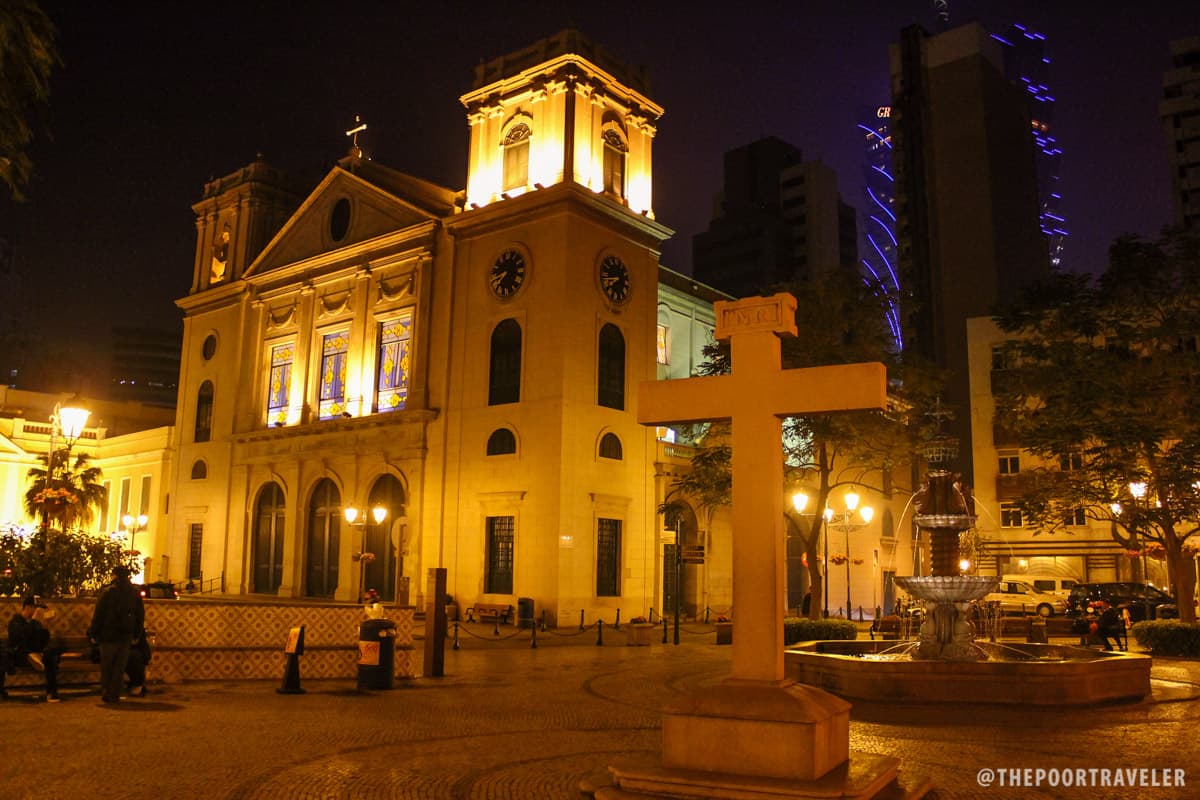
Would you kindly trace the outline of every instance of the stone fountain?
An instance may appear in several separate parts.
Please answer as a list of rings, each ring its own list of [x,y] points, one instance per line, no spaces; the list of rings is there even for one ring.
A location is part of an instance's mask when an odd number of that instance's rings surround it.
[[[895,584],[924,603],[926,614],[919,635],[919,644],[911,653],[913,658],[958,661],[985,661],[988,655],[974,644],[974,627],[970,619],[970,603],[997,589],[1000,577],[959,575],[959,534],[975,525],[974,503],[970,488],[963,484],[959,476],[945,468],[958,449],[951,440],[941,440],[926,451],[930,466],[925,483],[914,497],[915,523],[922,530],[929,531],[931,546],[931,575],[895,578]]]
[[[970,605],[998,587],[999,577],[959,575],[959,535],[975,523],[974,504],[970,489],[947,467],[958,451],[952,440],[939,440],[929,447],[927,480],[913,498],[915,524],[930,535],[932,575],[895,578],[895,584],[922,602],[927,612],[916,642],[871,641],[809,642],[795,646],[784,653],[788,677],[850,699],[896,702],[980,702],[1035,706],[1058,705],[1089,705],[1105,701],[1142,699],[1150,693],[1150,657],[1136,654],[1099,652],[1070,645],[975,642]]]

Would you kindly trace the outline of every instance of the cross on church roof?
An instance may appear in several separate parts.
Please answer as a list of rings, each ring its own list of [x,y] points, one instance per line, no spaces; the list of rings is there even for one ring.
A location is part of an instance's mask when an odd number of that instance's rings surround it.
[[[345,135],[352,137],[352,145],[350,151],[350,156],[358,157],[362,157],[362,151],[357,142],[358,134],[363,131],[367,130],[367,124],[362,122],[360,116],[356,114],[355,119],[356,126],[349,130],[345,131]]]

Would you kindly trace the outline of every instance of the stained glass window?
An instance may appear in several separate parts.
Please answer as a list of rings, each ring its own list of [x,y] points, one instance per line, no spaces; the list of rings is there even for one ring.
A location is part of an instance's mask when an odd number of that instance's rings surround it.
[[[381,323],[380,328],[378,361],[379,369],[377,385],[376,408],[377,412],[388,412],[402,409],[406,406],[410,369],[411,329],[412,315],[410,311],[397,319]]]
[[[341,416],[345,409],[346,370],[348,345],[348,331],[343,330],[322,335],[322,348],[319,419],[329,419]]]
[[[287,422],[292,364],[294,356],[294,347],[292,342],[271,347],[270,384],[268,394],[268,424],[282,425]]]

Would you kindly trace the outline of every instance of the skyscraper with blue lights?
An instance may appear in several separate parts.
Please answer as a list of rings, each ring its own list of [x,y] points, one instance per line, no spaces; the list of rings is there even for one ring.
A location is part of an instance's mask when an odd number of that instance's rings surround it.
[[[864,177],[865,208],[861,227],[862,240],[860,263],[865,281],[877,295],[887,299],[887,319],[897,350],[904,348],[899,306],[901,285],[898,273],[895,201],[896,197],[895,179],[892,170],[892,146],[890,126],[891,105],[882,105],[860,111],[858,127],[864,139],[865,158]]]

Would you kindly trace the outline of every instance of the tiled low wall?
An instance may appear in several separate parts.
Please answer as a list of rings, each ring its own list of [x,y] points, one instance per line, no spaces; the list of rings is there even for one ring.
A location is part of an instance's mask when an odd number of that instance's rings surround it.
[[[154,651],[150,669],[150,678],[164,681],[240,679],[270,679],[283,677],[286,660],[284,647],[290,628],[305,625],[305,653],[299,657],[301,678],[354,678],[357,674],[359,624],[367,618],[361,605],[285,602],[261,600],[189,598],[177,600],[146,600],[146,628],[154,634]],[[48,601],[56,616],[46,624],[54,635],[76,636],[85,634],[94,610],[94,599],[65,599]],[[414,609],[410,607],[385,607],[386,617],[396,623],[395,677],[408,679],[415,675],[413,649]],[[7,622],[20,608],[19,599],[0,598],[0,615],[6,636]],[[8,676],[13,685],[41,679],[36,675]]]

